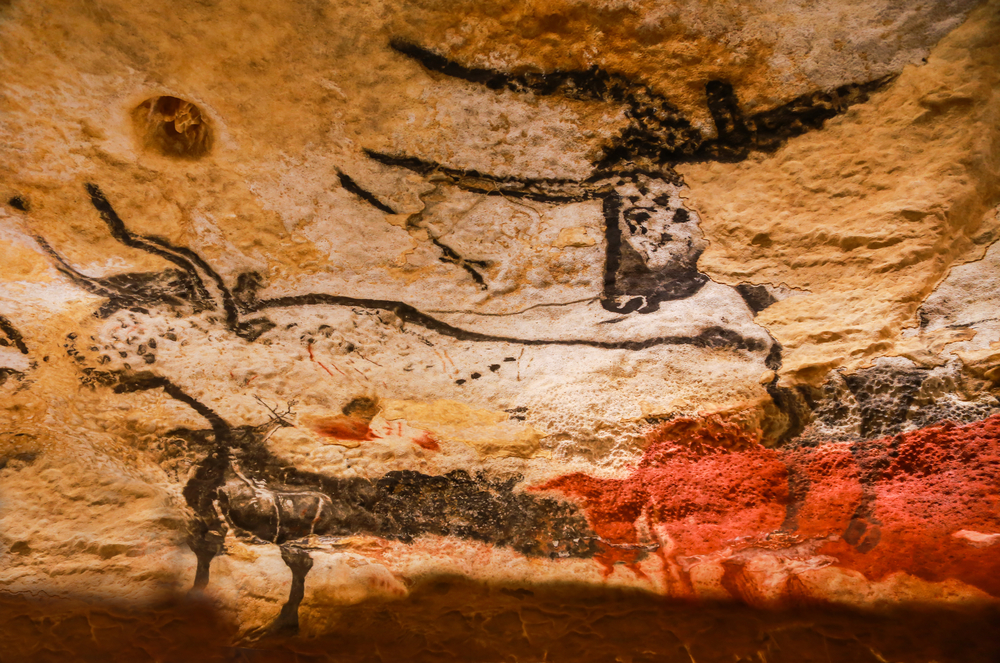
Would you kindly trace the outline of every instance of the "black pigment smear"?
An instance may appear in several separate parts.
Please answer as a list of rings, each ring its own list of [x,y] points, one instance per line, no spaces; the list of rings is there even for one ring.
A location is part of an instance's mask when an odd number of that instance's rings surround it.
[[[752,134],[751,143],[754,149],[766,152],[774,152],[788,139],[822,127],[825,121],[843,113],[851,106],[866,102],[872,94],[884,88],[895,79],[897,75],[888,75],[860,83],[850,83],[829,91],[818,90],[800,96],[778,107],[749,116],[745,122]]]
[[[198,311],[208,307],[205,298],[201,295],[199,285],[192,277],[190,272],[170,269],[159,272],[128,273],[104,277],[91,277],[81,273],[71,265],[42,238],[35,236],[40,246],[54,261],[58,270],[83,289],[108,300],[94,315],[104,319],[119,310],[129,310],[146,313],[149,307],[159,306],[180,307],[188,304]]]
[[[337,536],[368,534],[409,543],[419,536],[429,534],[460,537],[510,547],[526,555],[544,556],[555,555],[585,557],[593,554],[595,538],[575,504],[518,490],[523,479],[519,474],[496,478],[485,472],[471,474],[461,469],[437,476],[408,470],[390,472],[376,479],[331,477],[291,467],[274,456],[263,442],[263,434],[243,426],[234,435],[233,457],[247,476],[290,494],[313,491],[329,496],[333,504],[333,513],[316,534]],[[296,534],[288,524],[289,531],[277,531],[269,513],[263,512],[258,521],[245,523],[263,539],[290,542]]]
[[[483,290],[488,289],[483,275],[475,268],[486,268],[492,264],[488,261],[465,259],[452,248],[441,242],[439,238],[435,237],[428,232],[428,236],[433,244],[441,250],[442,254],[440,261],[456,265],[466,271],[477,285]],[[342,185],[345,189],[386,214],[397,214],[395,210],[381,202],[375,195],[359,186],[355,181],[345,174],[340,173],[339,177]]]
[[[625,101],[635,86],[623,77],[611,74],[597,67],[586,70],[557,71],[544,73],[511,74],[485,68],[470,68],[448,59],[439,54],[407,41],[392,38],[389,45],[392,49],[421,63],[426,69],[440,73],[452,78],[457,78],[483,85],[492,90],[510,89],[516,92],[531,92],[537,95],[550,95],[555,94],[581,100]]]
[[[787,417],[787,425],[774,442],[778,445],[784,445],[801,435],[805,428],[812,421],[812,412],[807,401],[797,389],[777,386],[777,375],[771,383],[766,386],[766,390],[775,408]],[[780,359],[778,366],[771,369],[776,372],[780,367]]]
[[[755,316],[760,312],[779,301],[762,285],[744,284],[740,284],[734,287],[747,304]]]
[[[380,201],[376,196],[359,186],[354,180],[344,173],[338,173],[340,182],[343,188],[386,214],[398,214],[395,210]]]
[[[481,173],[474,170],[464,170],[452,168],[439,163],[423,160],[415,157],[389,154],[365,148],[365,153],[368,157],[385,165],[404,168],[425,176],[433,176],[466,190],[486,195],[522,198],[548,203],[560,203],[579,202],[595,198],[600,192],[611,189],[606,185],[593,186],[573,180],[540,178],[536,179],[524,179],[511,176],[499,176]]]
[[[281,546],[281,557],[291,571],[293,577],[288,599],[282,608],[278,617],[271,626],[271,631],[275,633],[284,633],[295,634],[299,631],[298,609],[304,597],[305,578],[313,565],[313,561],[310,555],[304,550],[289,546]]]
[[[780,528],[782,531],[792,533],[798,529],[798,517],[812,484],[808,475],[794,463],[786,463],[788,488],[788,501],[786,508],[785,518]]]
[[[876,503],[877,499],[876,486],[891,463],[892,459],[891,455],[899,445],[899,439],[889,439],[888,444],[869,441],[858,442],[850,446],[850,451],[859,469],[858,480],[861,487],[861,495],[858,505],[842,535],[842,539],[862,553],[870,552],[879,543],[881,535],[880,527],[881,522],[876,515]]]
[[[263,277],[259,272],[253,271],[248,271],[238,275],[235,286],[232,290],[232,295],[237,307],[239,311],[244,313],[253,308],[259,300],[258,295],[259,291],[264,287],[264,281]]]
[[[604,287],[601,302],[603,308],[611,312],[625,314],[637,311],[649,313],[659,310],[659,303],[687,298],[698,292],[710,279],[691,266],[696,263],[701,251],[687,255],[677,265],[652,271],[630,244],[623,239],[619,220],[623,203],[620,194],[612,192],[603,198],[603,211],[605,219],[605,254]]]
[[[23,339],[23,337],[10,320],[3,316],[0,316],[0,330],[6,338],[0,337],[0,346],[12,346],[16,348],[23,354],[28,354],[28,348]]]
[[[217,445],[229,444],[232,440],[232,430],[227,422],[210,408],[185,392],[166,378],[149,372],[130,373],[126,372],[113,372],[105,374],[104,381],[113,385],[115,393],[129,393],[148,390],[161,389],[172,398],[189,406],[210,423],[214,434]]]
[[[12,207],[21,211],[29,211],[30,207],[28,203],[23,197],[19,196],[14,196],[9,199],[8,204]]]
[[[729,82],[714,80],[708,82],[705,87],[706,102],[716,127],[719,142],[729,145],[736,146],[748,145],[752,139],[752,135],[746,123],[733,87]]]
[[[926,369],[919,368],[905,369],[887,369],[875,366],[844,376],[844,380],[857,401],[861,422],[861,437],[870,438],[897,433],[901,431],[912,403],[930,372]]]
[[[25,377],[25,373],[15,369],[7,367],[0,367],[0,386],[2,386],[6,383],[8,379],[12,378],[18,381],[22,381]]]
[[[437,238],[428,234],[433,244],[441,250],[442,254],[441,261],[458,266],[467,272],[473,280],[481,289],[486,290],[487,286],[484,277],[475,267],[485,268],[491,265],[489,261],[465,259],[453,249],[443,243]]]

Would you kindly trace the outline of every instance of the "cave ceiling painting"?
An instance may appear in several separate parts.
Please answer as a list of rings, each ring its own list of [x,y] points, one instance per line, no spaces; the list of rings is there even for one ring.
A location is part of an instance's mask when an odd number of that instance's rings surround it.
[[[392,559],[460,541],[481,556],[496,553],[558,581],[563,568],[602,584],[612,580],[682,599],[723,598],[762,608],[814,600],[836,572],[860,575],[879,588],[904,573],[913,587],[872,590],[918,594],[941,582],[979,599],[998,596],[994,545],[1000,537],[1000,507],[996,491],[998,420],[990,317],[960,323],[954,304],[971,288],[959,273],[920,309],[930,290],[903,295],[918,330],[839,365],[807,357],[801,337],[791,334],[794,371],[768,313],[813,297],[814,280],[768,282],[721,267],[737,233],[704,216],[725,202],[718,182],[738,173],[735,192],[797,148],[807,155],[830,132],[878,132],[879,108],[923,85],[917,66],[884,60],[842,80],[784,84],[781,99],[769,99],[747,68],[702,68],[679,86],[676,103],[657,76],[677,83],[677,72],[629,73],[616,52],[580,68],[576,60],[484,66],[500,56],[433,43],[389,22],[364,43],[396,82],[425,81],[427,90],[530,114],[543,107],[557,140],[520,148],[516,158],[446,149],[466,141],[470,127],[446,121],[421,139],[402,139],[394,122],[345,130],[362,111],[415,116],[405,105],[380,112],[371,97],[351,101],[338,84],[325,78],[326,103],[354,108],[329,127],[329,154],[307,141],[297,155],[250,142],[261,164],[218,161],[250,130],[178,82],[124,110],[120,143],[102,127],[80,124],[94,140],[76,154],[85,163],[57,176],[9,167],[3,239],[12,256],[0,311],[0,389],[11,398],[2,468],[22,478],[57,462],[51,436],[59,426],[87,431],[72,444],[129,466],[129,480],[154,483],[178,518],[165,518],[164,548],[181,549],[175,583],[219,598],[261,555],[278,555],[289,579],[272,592],[272,609],[247,620],[243,633],[252,638],[295,634],[337,563],[394,569],[364,591],[381,598],[407,594]],[[997,23],[983,12],[946,46],[985,68],[998,57],[986,36]],[[995,210],[941,250],[938,281],[946,260],[975,259],[995,235]],[[981,89],[955,101],[922,102],[930,116],[979,112],[992,94]],[[6,545],[27,563],[45,547],[11,524]],[[583,136],[563,167],[552,167],[552,146]],[[775,240],[752,236],[753,260]],[[945,343],[965,343],[959,356],[940,356]],[[928,216],[903,205],[897,212],[916,223]],[[716,207],[695,205],[704,182]],[[938,524],[929,502],[948,511]],[[996,205],[995,187],[978,205]],[[140,155],[132,165],[115,150]]]

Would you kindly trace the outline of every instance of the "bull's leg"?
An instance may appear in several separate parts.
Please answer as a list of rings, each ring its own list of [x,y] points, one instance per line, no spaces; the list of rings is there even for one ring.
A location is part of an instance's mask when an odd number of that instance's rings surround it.
[[[102,381],[114,385],[115,393],[133,393],[150,390],[162,389],[166,395],[189,406],[212,425],[215,449],[201,461],[183,489],[183,496],[195,515],[195,519],[191,524],[189,544],[197,559],[196,577],[192,591],[202,590],[208,584],[210,562],[221,551],[224,539],[222,523],[216,514],[214,502],[218,489],[223,483],[225,469],[229,462],[229,448],[232,443],[233,433],[231,426],[219,415],[166,378],[147,371],[134,373],[127,370],[103,374]],[[94,203],[109,224],[121,223],[96,186],[87,185]]]
[[[881,523],[876,514],[876,485],[881,478],[883,467],[882,454],[877,451],[875,442],[860,442],[851,446],[851,452],[858,467],[858,479],[861,489],[861,499],[841,538],[861,553],[868,553],[878,545],[881,535],[880,527]]]
[[[313,565],[313,561],[308,553],[302,549],[284,544],[281,548],[282,559],[292,572],[292,582],[288,600],[284,605],[278,617],[272,625],[272,630],[277,633],[293,634],[298,632],[299,627],[298,610],[304,595],[304,585],[306,576]]]

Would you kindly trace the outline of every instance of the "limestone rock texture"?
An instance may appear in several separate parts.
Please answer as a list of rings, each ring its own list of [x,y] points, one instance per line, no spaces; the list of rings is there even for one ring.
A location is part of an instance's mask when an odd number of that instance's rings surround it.
[[[582,661],[995,662],[1000,655],[1000,2],[969,0],[373,0],[0,1],[0,661]]]

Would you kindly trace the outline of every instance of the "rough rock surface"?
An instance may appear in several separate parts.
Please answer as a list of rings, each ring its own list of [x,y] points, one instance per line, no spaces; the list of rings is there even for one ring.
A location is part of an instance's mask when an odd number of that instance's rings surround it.
[[[996,661],[1000,651],[1000,3],[995,0],[840,0],[830,3],[576,0],[501,2],[177,2],[173,3],[0,1],[0,661],[110,660],[827,661]]]

